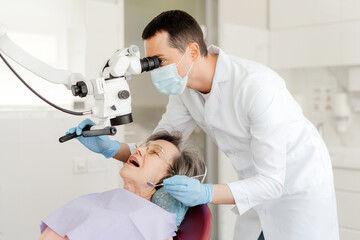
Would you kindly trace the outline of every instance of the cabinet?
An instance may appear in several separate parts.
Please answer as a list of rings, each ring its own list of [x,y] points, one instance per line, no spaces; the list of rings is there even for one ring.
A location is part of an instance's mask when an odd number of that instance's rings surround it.
[[[359,206],[360,198],[360,169],[343,168],[339,166],[334,168],[334,174],[335,188],[337,201],[338,211],[338,215],[340,230],[340,239],[345,240],[360,239],[360,204]]]
[[[360,1],[352,0],[305,0],[301,1],[293,0],[270,0],[270,35],[269,39],[270,49],[270,58],[269,63],[271,67],[279,69],[313,67],[343,66],[348,65],[360,65]]]
[[[325,24],[353,20],[360,20],[360,1],[356,0],[304,0],[300,1],[296,0],[270,0],[269,3],[270,19],[269,25],[271,29],[280,29],[311,25]]]
[[[355,65],[360,65],[360,20],[358,21],[342,22],[329,24],[279,30],[274,30],[270,31],[270,63],[271,67],[279,69],[290,68],[317,67]]]
[[[341,4],[342,0],[304,0],[300,1],[296,0],[270,0],[270,6],[269,4],[270,14],[270,21],[269,25],[271,29],[278,29],[289,28],[308,25],[340,21],[341,17]]]

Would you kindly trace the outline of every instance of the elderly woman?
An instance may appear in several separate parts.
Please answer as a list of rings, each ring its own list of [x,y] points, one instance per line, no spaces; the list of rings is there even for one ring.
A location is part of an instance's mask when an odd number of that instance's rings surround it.
[[[90,194],[79,197],[59,209],[42,221],[41,228],[42,234],[38,240],[58,240],[62,239],[77,240],[93,240],[132,239],[172,239],[176,234],[177,227],[185,215],[187,208],[168,194],[156,185],[162,183],[163,179],[176,175],[185,175],[192,177],[205,174],[205,164],[196,152],[181,148],[181,133],[177,132],[170,133],[166,132],[159,132],[150,136],[145,143],[137,147],[136,152],[130,156],[128,160],[120,170],[120,174],[124,182],[124,188],[111,190],[103,193]]]

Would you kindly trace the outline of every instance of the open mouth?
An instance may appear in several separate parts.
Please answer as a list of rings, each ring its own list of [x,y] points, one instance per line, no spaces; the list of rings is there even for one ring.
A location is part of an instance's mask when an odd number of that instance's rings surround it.
[[[135,157],[131,156],[128,161],[127,163],[130,165],[137,167],[140,167],[139,163]]]

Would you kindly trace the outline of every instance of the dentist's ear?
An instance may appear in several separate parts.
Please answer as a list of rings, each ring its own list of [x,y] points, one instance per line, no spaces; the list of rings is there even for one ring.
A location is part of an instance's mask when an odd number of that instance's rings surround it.
[[[197,43],[190,43],[188,44],[190,55],[194,63],[197,60],[200,55],[200,51],[199,46]]]

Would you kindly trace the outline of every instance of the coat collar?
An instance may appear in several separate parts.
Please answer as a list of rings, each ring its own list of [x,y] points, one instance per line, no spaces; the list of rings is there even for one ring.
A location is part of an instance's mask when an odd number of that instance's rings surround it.
[[[209,124],[217,112],[221,104],[222,98],[221,93],[221,89],[219,88],[219,84],[226,81],[230,80],[231,74],[231,63],[228,55],[223,52],[218,46],[210,45],[208,49],[209,54],[214,55],[218,55],[218,60],[217,58],[215,73],[213,78],[212,85],[209,97],[205,104],[204,109],[204,118],[205,122]],[[190,90],[192,96],[198,95],[198,98],[200,94],[195,90]]]
[[[223,82],[229,80],[230,66],[229,56],[222,50],[219,47],[212,45],[208,47],[208,50],[209,54],[214,55],[218,55],[218,58],[216,64],[215,73],[213,78],[213,82],[212,86],[214,86],[214,82],[215,83]]]

